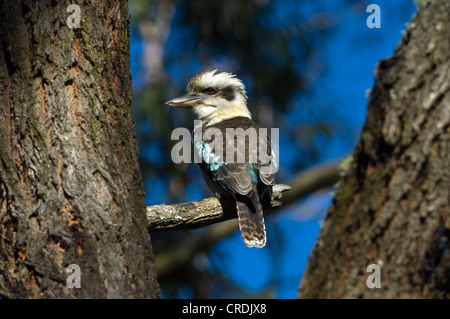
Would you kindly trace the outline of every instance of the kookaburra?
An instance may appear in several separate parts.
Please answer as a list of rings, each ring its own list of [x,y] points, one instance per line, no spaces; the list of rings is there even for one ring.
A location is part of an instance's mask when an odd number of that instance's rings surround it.
[[[251,115],[247,107],[247,98],[244,84],[235,75],[225,72],[218,73],[215,69],[195,75],[187,84],[187,94],[166,102],[169,106],[181,108],[192,108],[200,122],[202,132],[205,133],[201,142],[194,142],[194,149],[201,157],[200,168],[205,181],[213,192],[220,200],[233,201],[237,209],[239,225],[243,240],[248,247],[264,247],[266,243],[266,234],[263,215],[263,210],[269,207],[272,194],[272,187],[274,183],[275,170],[269,168],[276,163],[271,147],[270,134],[263,130],[251,119]],[[211,146],[214,139],[205,132],[210,129],[219,130],[222,134],[222,148],[221,152]],[[230,129],[235,131],[256,132],[256,134],[249,134],[238,143],[239,136],[235,135],[230,138],[227,133]],[[260,146],[264,146],[265,154],[270,159],[263,161],[260,152],[255,152],[257,148],[261,150]],[[251,139],[256,139],[256,143],[252,143]]]

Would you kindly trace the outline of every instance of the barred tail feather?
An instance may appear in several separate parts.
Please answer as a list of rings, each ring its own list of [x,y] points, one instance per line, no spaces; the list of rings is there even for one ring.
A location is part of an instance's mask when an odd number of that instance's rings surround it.
[[[258,202],[254,204],[255,208],[255,212],[252,212],[247,205],[241,202],[236,201],[237,206],[239,226],[244,243],[249,247],[254,247],[261,248],[265,246],[266,242],[266,234],[263,215],[262,205]]]

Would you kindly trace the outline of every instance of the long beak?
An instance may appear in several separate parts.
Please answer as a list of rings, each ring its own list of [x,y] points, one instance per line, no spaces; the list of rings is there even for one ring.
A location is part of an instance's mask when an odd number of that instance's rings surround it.
[[[203,97],[196,95],[192,94],[188,94],[171,100],[166,102],[166,104],[173,107],[182,108],[191,108],[196,106],[197,105],[202,103]]]

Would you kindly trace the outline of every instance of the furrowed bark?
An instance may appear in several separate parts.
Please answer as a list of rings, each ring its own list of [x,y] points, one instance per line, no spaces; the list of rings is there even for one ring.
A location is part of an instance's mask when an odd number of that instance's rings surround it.
[[[150,240],[145,224],[144,188],[138,162],[138,153],[131,107],[131,82],[129,54],[129,19],[126,1],[109,2],[101,5],[92,1],[76,1],[81,9],[81,27],[70,29],[66,20],[74,11],[67,12],[68,3],[60,1],[25,1],[3,1],[0,7],[0,159],[0,295],[9,298],[101,298],[160,297],[160,292],[156,277]],[[77,264],[81,271],[81,289],[69,288],[66,283],[69,264]]]
[[[403,39],[398,45],[393,56],[379,62],[375,74],[375,84],[370,97],[366,122],[359,143],[354,151],[353,162],[347,174],[340,184],[308,263],[298,294],[299,298],[450,298],[450,75],[450,2],[446,0],[420,1],[421,5],[417,14],[409,24]],[[377,264],[381,271],[380,275],[381,288],[368,288],[367,279],[372,273],[366,271],[369,264]]]

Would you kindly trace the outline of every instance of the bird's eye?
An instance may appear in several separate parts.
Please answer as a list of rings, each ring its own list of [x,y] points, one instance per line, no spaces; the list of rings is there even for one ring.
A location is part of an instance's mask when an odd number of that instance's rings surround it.
[[[211,87],[207,87],[209,88],[204,89],[202,92],[206,94],[211,95],[215,94],[217,91],[217,90]]]

